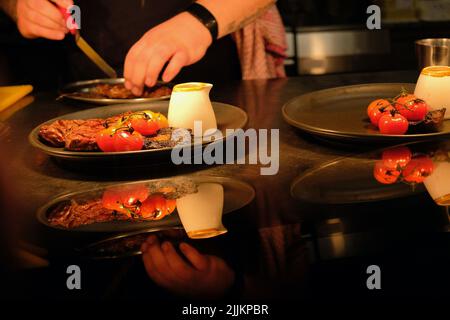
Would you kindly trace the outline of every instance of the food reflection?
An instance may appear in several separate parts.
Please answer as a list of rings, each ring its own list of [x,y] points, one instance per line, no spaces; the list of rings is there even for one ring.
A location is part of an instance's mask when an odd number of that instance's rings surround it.
[[[403,182],[411,184],[422,183],[428,176],[432,174],[434,166],[432,160],[428,155],[420,154],[413,154],[409,148],[405,146],[384,150],[382,154],[382,159],[376,162],[374,168],[374,176],[377,181],[383,184],[392,184],[398,182]]]
[[[445,206],[450,205],[450,150],[447,145],[442,145],[437,148],[432,148],[426,152],[413,152],[410,147],[404,146],[387,149],[382,152],[381,160],[378,160],[375,164],[373,173],[376,180],[383,184],[406,183],[414,186],[414,185],[423,183],[430,195],[437,204]]]
[[[121,221],[134,222],[160,220],[174,212],[176,205],[176,199],[187,194],[196,192],[196,186],[194,182],[187,180],[182,180],[177,182],[161,181],[157,181],[148,183],[130,184],[115,186],[96,192],[75,196],[65,201],[59,203],[52,209],[48,215],[48,221],[50,225],[66,228],[73,228],[96,223],[101,223],[111,221]]]
[[[425,179],[424,184],[430,195],[433,199],[438,205],[446,206],[450,206],[450,150],[442,150],[436,156],[434,173]]]
[[[178,213],[184,228],[190,238],[210,238],[227,232],[222,223],[222,217],[224,198],[224,191],[223,186],[217,183],[203,183],[198,185],[197,192],[177,199],[176,202]]]

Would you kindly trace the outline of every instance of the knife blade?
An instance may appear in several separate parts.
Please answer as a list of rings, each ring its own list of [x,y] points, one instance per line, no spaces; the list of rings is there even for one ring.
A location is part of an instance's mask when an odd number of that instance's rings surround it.
[[[80,35],[77,31],[75,35],[75,40],[76,44],[87,57],[95,64],[110,78],[117,78],[117,74],[115,70],[92,48]]]
[[[70,31],[71,34],[74,35],[76,44],[85,55],[99,68],[110,78],[117,78],[117,74],[115,70],[92,48],[80,35],[80,33],[75,21],[67,9],[60,6],[51,0],[58,8],[62,14],[65,20],[71,19],[72,24],[70,25],[74,26]]]

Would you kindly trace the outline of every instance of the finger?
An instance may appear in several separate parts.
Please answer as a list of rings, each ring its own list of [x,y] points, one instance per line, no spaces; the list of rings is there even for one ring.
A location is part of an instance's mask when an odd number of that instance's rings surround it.
[[[151,55],[150,51],[144,49],[139,56],[133,68],[133,72],[129,80],[132,85],[132,93],[135,95],[140,96],[142,93],[144,85],[146,71]]]
[[[64,32],[46,28],[39,25],[33,25],[33,30],[29,30],[25,32],[28,37],[36,37],[34,36],[46,38],[52,40],[60,40],[64,39],[65,35],[65,33]]]
[[[172,276],[163,269],[163,272],[161,272],[161,267],[157,265],[155,255],[155,250],[160,249],[159,241],[155,235],[150,235],[145,243],[146,250],[143,254],[143,258],[144,264],[149,275],[156,283],[164,287],[168,287],[172,288],[175,286]]]
[[[28,28],[33,29],[37,26],[38,26],[55,31],[65,33],[68,29],[60,24],[56,23],[43,15],[42,15],[36,11],[30,9],[26,12],[25,16],[27,16],[25,18],[28,22],[29,23],[33,24]],[[64,20],[61,17],[62,21]]]
[[[181,280],[185,282],[193,279],[192,278],[194,269],[186,263],[180,255],[176,252],[174,246],[169,242],[167,241],[162,244],[162,248],[165,255],[171,271],[176,275],[181,278]]]
[[[163,81],[168,82],[170,81],[180,72],[181,68],[187,65],[188,59],[187,55],[182,51],[180,51],[174,54],[165,70],[162,77]]]
[[[35,21],[39,18],[39,20],[45,22],[45,26],[49,28],[52,27],[56,28],[57,27],[66,28],[66,24],[62,14],[56,6],[45,0],[36,0],[27,2],[28,7],[30,11],[28,12],[30,13],[29,17]]]
[[[182,252],[195,268],[201,271],[204,271],[208,269],[209,265],[209,259],[207,255],[203,255],[200,253],[193,247],[184,242],[182,243],[181,243],[179,247]]]
[[[147,273],[152,280],[158,285],[162,287],[168,287],[170,286],[170,282],[168,282],[166,278],[158,272],[157,272],[153,263],[153,260],[151,256],[148,252],[144,252],[142,256],[143,261],[145,269],[146,269]]]
[[[154,86],[156,84],[158,77],[162,70],[162,69],[173,53],[170,49],[164,49],[160,48],[162,49],[154,50],[157,52],[150,56],[150,60],[147,66],[145,84],[150,87]]]
[[[125,59],[124,69],[125,87],[129,90],[131,90],[133,85],[132,86],[131,77],[132,77],[135,66],[138,61],[139,54],[143,47],[143,44],[139,40],[129,51]]]
[[[174,283],[173,279],[169,273],[168,274],[169,265],[162,251],[159,241],[156,236],[150,236],[147,241],[148,249],[147,247],[147,252],[150,256],[154,270],[153,271],[159,274],[162,278],[166,280],[167,283]]]
[[[71,7],[73,5],[73,1],[71,0],[51,0],[51,2],[53,2],[59,6],[65,8]]]

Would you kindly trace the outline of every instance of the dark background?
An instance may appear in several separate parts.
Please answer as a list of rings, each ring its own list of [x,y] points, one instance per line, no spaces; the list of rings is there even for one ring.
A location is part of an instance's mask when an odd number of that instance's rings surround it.
[[[279,0],[277,4],[280,10],[289,38],[289,58],[286,63],[286,69],[289,76],[305,74],[319,74],[416,69],[414,40],[431,37],[450,37],[450,21],[429,21],[431,18],[423,18],[418,8],[413,9],[414,14],[399,12],[395,10],[395,1],[348,0],[344,1],[320,0]],[[70,80],[67,75],[64,49],[70,44],[70,37],[61,42],[48,41],[40,39],[28,40],[22,38],[14,24],[7,16],[0,12],[0,85],[30,83],[39,89],[55,89]],[[345,32],[350,44],[346,45],[349,53],[342,55],[325,52],[322,61],[303,56],[301,44],[294,40],[299,34],[306,35],[313,33],[317,36],[340,31]],[[373,3],[380,4],[383,17],[381,30],[368,30],[365,25],[367,17],[366,8]],[[363,42],[372,44],[362,54],[359,45]],[[360,38],[353,41],[353,34],[359,34]],[[318,72],[311,66],[322,66]],[[381,41],[372,41],[375,37]]]

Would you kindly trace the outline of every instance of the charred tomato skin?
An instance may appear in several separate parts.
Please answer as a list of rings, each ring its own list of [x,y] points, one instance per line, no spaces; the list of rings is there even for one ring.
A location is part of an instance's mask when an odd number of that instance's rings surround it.
[[[404,116],[407,120],[412,121],[420,121],[424,120],[429,108],[425,101],[424,101],[420,99],[413,99],[415,100],[410,100],[404,104],[396,104],[396,108],[399,113]]]
[[[398,113],[388,112],[383,114],[380,119],[378,124],[379,130],[380,128],[380,133],[384,134],[397,135],[401,135],[405,134],[408,130],[409,124],[407,119],[403,116]]]
[[[373,175],[376,180],[382,184],[393,184],[397,182],[401,174],[402,173],[398,170],[393,169],[395,170],[389,168],[384,165],[383,161],[379,160],[375,164],[373,172]]]

